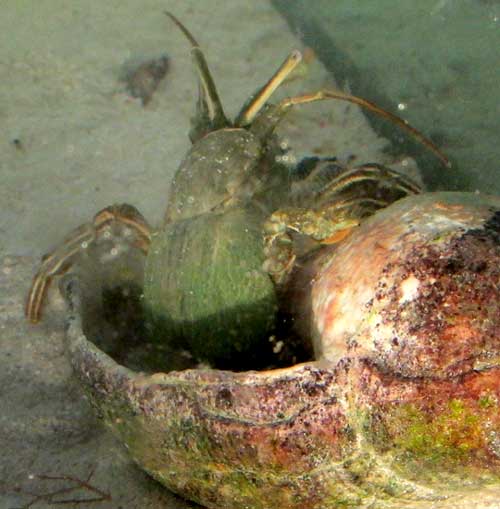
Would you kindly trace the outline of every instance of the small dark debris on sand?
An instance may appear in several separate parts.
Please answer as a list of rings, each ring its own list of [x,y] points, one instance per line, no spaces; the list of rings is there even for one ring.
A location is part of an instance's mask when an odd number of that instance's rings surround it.
[[[128,93],[133,97],[141,99],[143,106],[146,106],[150,101],[159,84],[169,70],[169,59],[165,54],[163,56],[135,64],[125,65],[123,81],[125,82]]]

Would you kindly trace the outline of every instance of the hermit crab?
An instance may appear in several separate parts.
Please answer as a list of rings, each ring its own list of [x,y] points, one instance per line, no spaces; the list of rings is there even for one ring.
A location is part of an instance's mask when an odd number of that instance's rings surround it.
[[[104,286],[103,312],[98,317],[88,300],[88,275],[64,277],[62,285],[69,301],[68,347],[74,370],[104,422],[127,447],[133,459],[155,479],[185,497],[212,508],[285,508],[396,507],[418,500],[445,504],[468,492],[500,488],[500,198],[464,193],[424,193],[408,178],[376,163],[344,169],[333,160],[307,159],[292,171],[279,162],[282,149],[273,131],[289,109],[298,104],[333,98],[357,103],[399,123],[440,155],[434,146],[404,122],[367,101],[340,92],[322,91],[269,104],[268,99],[300,60],[300,52],[292,52],[271,79],[247,103],[233,123],[226,119],[204,56],[196,40],[176,18],[168,14],[190,40],[199,79],[198,109],[190,134],[193,145],[175,175],[162,229],[155,234],[137,210],[129,205],[113,205],[98,213],[91,224],[78,228],[63,245],[45,257],[30,289],[25,311],[30,321],[37,322],[50,280],[65,273],[91,245],[98,250],[120,232],[140,252],[147,253],[143,276],[140,267],[136,281],[123,262],[105,284],[92,277],[90,286]],[[161,372],[154,373],[151,364],[118,363],[112,343],[121,342],[120,335],[94,325],[110,314],[144,317],[143,342],[161,345],[145,354],[163,355]],[[276,355],[289,336],[295,336],[285,356]],[[210,363],[186,369],[181,358]]]

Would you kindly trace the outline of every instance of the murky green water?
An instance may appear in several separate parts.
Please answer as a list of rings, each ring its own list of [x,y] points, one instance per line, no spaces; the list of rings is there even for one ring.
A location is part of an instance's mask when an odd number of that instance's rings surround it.
[[[316,0],[312,10],[308,0],[272,0],[304,42],[313,49],[325,65],[354,93],[374,100],[391,111],[395,111],[431,137],[452,159],[454,168],[449,171],[442,168],[424,154],[422,149],[403,137],[391,127],[374,119],[374,126],[393,140],[395,150],[408,151],[417,157],[427,183],[431,189],[456,189],[496,193],[500,192],[500,146],[498,142],[500,133],[500,67],[498,63],[498,49],[500,45],[500,2],[493,0],[424,0],[417,2],[397,2],[393,0],[362,1],[342,0]]]

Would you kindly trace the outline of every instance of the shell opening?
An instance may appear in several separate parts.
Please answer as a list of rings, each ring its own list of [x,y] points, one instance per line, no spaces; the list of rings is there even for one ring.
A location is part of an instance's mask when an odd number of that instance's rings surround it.
[[[139,253],[128,251],[105,261],[101,258],[99,263],[88,262],[92,266],[84,266],[79,273],[80,311],[83,332],[88,339],[119,364],[135,371],[150,373],[176,371],[197,368],[212,368],[233,371],[266,370],[282,368],[312,360],[312,343],[308,340],[304,340],[295,330],[292,316],[286,311],[277,312],[276,324],[265,336],[256,341],[251,350],[237,351],[228,356],[219,357],[216,362],[209,363],[190,349],[181,336],[168,341],[158,341],[144,306],[143,287],[143,260]],[[190,324],[191,329],[201,330],[208,325],[201,320],[196,324]],[[234,310],[225,309],[222,313],[230,313]],[[208,321],[215,319],[207,316]]]

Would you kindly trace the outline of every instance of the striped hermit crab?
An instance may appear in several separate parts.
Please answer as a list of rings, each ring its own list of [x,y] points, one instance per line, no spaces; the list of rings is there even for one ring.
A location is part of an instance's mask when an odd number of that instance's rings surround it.
[[[463,193],[418,194],[419,188],[404,176],[375,164],[345,170],[331,161],[305,161],[290,180],[289,171],[276,162],[281,149],[272,132],[285,113],[296,104],[331,98],[346,99],[394,118],[364,100],[333,91],[285,99],[274,107],[266,102],[301,56],[294,51],[268,83],[252,98],[232,124],[226,119],[201,49],[188,31],[171,16],[192,43],[192,51],[200,78],[200,100],[190,136],[194,144],[176,173],[161,233],[154,235],[140,214],[129,205],[112,206],[98,213],[92,224],[79,228],[66,243],[45,258],[29,293],[26,310],[29,320],[37,322],[45,293],[52,277],[62,274],[81,252],[82,243],[100,243],[115,228],[133,230],[132,243],[147,254],[144,283],[144,305],[154,335],[168,338],[167,356],[180,344],[196,357],[223,368],[245,369],[263,353],[265,365],[274,364],[264,354],[269,335],[275,333],[278,308],[291,314],[304,338],[313,340],[316,360],[274,370],[239,372],[202,368],[151,374],[138,373],[122,366],[88,340],[89,319],[77,280],[70,279],[67,287],[71,309],[67,339],[73,367],[108,427],[126,444],[136,463],[173,491],[209,507],[252,508],[400,507],[402,500],[443,502],[487,486],[498,489],[500,472],[500,298],[500,199]]]

